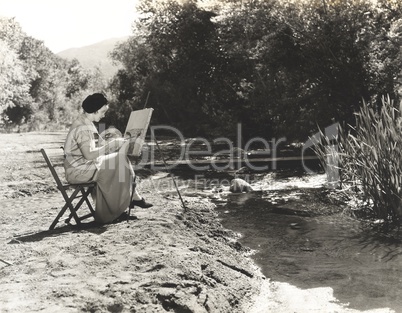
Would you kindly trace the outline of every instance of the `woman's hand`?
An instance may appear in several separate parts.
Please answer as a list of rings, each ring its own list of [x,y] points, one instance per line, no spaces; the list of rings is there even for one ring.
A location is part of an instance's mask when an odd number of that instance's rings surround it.
[[[114,139],[108,143],[110,151],[115,151],[119,150],[126,140],[122,138],[118,138]]]

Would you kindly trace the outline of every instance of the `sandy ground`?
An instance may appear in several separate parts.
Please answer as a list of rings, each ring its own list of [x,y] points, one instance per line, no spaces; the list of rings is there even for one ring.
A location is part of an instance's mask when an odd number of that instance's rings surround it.
[[[331,288],[321,288],[302,290],[288,284],[273,282],[263,276],[247,255],[249,251],[235,240],[235,234],[222,227],[212,204],[206,198],[185,196],[186,210],[182,206],[177,195],[159,192],[150,188],[141,190],[143,196],[155,205],[149,209],[136,209],[132,211],[133,219],[107,225],[99,226],[89,221],[78,227],[60,223],[54,231],[47,230],[63,202],[39,151],[40,147],[46,149],[62,175],[60,148],[66,133],[31,133],[27,134],[0,134],[0,196],[2,212],[0,219],[0,312],[226,312],[356,312],[339,303],[333,296]],[[366,312],[390,312],[386,308]]]

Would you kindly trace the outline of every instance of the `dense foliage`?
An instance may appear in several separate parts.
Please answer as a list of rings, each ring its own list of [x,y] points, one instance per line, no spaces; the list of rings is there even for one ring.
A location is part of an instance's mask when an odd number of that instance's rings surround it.
[[[85,70],[77,61],[66,61],[54,55],[39,41],[25,35],[13,19],[0,19],[0,53],[4,57],[0,65],[0,108],[3,126],[28,125],[33,129],[46,125],[64,125],[71,121],[85,95],[94,91],[106,91],[112,104],[106,122],[122,129],[131,110],[146,106],[155,108],[153,123],[177,127],[186,136],[200,135],[209,136],[223,135],[229,137],[241,122],[244,137],[261,136],[269,140],[273,137],[285,137],[289,140],[304,140],[319,127],[325,127],[335,122],[355,124],[354,114],[365,100],[380,107],[382,95],[389,94],[398,101],[399,80],[402,9],[399,1],[387,0],[313,0],[295,1],[287,0],[211,1],[141,0],[138,6],[140,17],[134,24],[132,36],[112,52],[111,57],[123,66],[106,88],[98,72]]]
[[[231,134],[238,123],[242,123],[246,136],[262,136],[267,139],[276,136],[285,136],[290,140],[304,140],[318,125],[323,126],[339,121],[354,124],[354,115],[363,100],[372,101],[380,105],[382,95],[386,93],[396,98],[395,90],[400,86],[397,79],[401,62],[399,48],[401,42],[399,24],[402,17],[401,5],[397,2],[381,1],[375,4],[370,0],[352,1],[345,0],[303,1],[290,2],[273,0],[265,1],[219,2],[219,5],[202,5],[204,2],[186,1],[184,5],[172,0],[162,1],[142,0],[139,8],[142,16],[136,25],[135,36],[114,51],[113,57],[124,65],[124,69],[118,73],[111,87],[119,103],[126,108],[141,108],[144,104],[146,96],[150,92],[148,105],[157,109],[155,118],[158,122],[176,126],[187,135],[211,133],[215,130],[226,135]]]
[[[5,129],[13,129],[17,126],[19,130],[52,129],[61,128],[71,123],[78,113],[78,109],[83,96],[87,93],[96,91],[103,88],[104,84],[98,72],[84,69],[77,60],[69,61],[60,58],[54,54],[40,41],[26,35],[14,19],[0,18],[0,128]]]

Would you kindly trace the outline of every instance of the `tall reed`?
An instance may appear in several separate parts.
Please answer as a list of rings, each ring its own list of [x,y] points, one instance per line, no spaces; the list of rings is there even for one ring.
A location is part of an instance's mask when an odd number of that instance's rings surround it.
[[[337,159],[341,173],[343,190],[347,191],[350,196],[359,198],[361,203],[365,203],[365,207],[373,218],[381,220],[386,227],[394,225],[400,227],[402,215],[402,127],[401,108],[397,109],[393,100],[389,96],[383,97],[381,108],[375,108],[364,102],[356,116],[356,127],[340,128],[339,132],[338,149],[339,155]],[[320,144],[316,144],[315,151],[324,163],[326,158],[325,149]]]

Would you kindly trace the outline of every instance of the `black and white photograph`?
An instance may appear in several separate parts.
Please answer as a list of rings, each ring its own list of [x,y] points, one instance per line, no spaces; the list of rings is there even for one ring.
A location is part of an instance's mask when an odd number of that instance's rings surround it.
[[[387,0],[0,0],[0,247],[0,313],[361,313],[402,313],[402,0]]]

